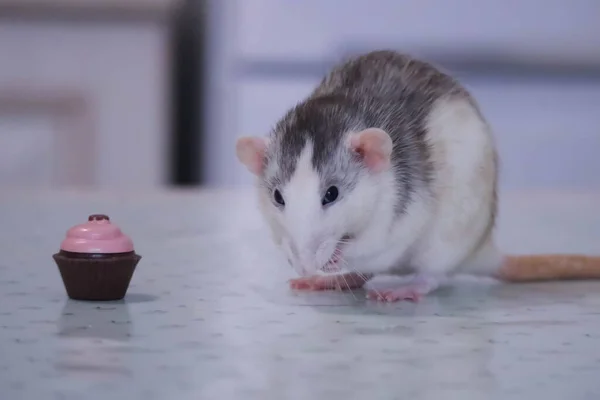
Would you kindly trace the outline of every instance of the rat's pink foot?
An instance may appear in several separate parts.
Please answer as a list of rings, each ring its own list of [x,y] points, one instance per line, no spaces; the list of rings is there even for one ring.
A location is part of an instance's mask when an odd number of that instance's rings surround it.
[[[368,290],[367,298],[385,302],[408,301],[417,302],[421,300],[421,299],[424,294],[419,292],[416,287],[409,286],[406,286],[395,289],[378,291],[372,290]]]
[[[312,291],[337,290],[348,290],[361,288],[371,277],[370,275],[360,275],[356,273],[345,273],[345,274],[322,276],[313,276],[298,278],[290,280],[290,287],[295,290]]]
[[[383,302],[410,301],[416,302],[420,301],[422,297],[430,293],[439,287],[440,283],[440,279],[435,277],[429,276],[418,275],[409,284],[395,288],[383,290],[369,290],[367,293],[367,298]]]

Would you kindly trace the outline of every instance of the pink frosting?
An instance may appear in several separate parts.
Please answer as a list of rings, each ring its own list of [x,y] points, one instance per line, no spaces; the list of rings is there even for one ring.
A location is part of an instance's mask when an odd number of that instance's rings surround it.
[[[86,223],[74,226],[67,231],[66,237],[61,244],[61,250],[79,253],[121,253],[133,251],[133,241],[121,231],[119,227],[111,223],[107,215],[91,215]]]

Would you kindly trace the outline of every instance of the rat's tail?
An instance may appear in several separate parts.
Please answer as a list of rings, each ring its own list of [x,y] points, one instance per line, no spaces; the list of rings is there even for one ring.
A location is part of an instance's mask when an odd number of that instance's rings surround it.
[[[600,279],[600,257],[580,255],[562,254],[548,254],[546,255],[511,255],[505,256],[499,269],[496,270],[494,274],[495,278],[507,282],[529,282],[557,280],[581,280]]]

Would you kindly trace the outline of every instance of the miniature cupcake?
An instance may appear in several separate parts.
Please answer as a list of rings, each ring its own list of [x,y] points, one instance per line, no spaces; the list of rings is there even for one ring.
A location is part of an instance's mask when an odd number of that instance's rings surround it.
[[[117,226],[111,223],[109,217],[105,215],[90,215],[87,223],[75,226],[68,230],[66,237],[61,244],[59,252],[52,256],[58,266],[65,288],[69,297],[78,300],[107,301],[121,299],[125,296],[136,266],[142,257],[134,252],[133,242]]]

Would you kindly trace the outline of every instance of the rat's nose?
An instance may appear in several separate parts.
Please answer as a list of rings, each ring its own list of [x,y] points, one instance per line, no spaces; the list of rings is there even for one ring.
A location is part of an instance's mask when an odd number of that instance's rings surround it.
[[[299,258],[300,263],[300,267],[304,275],[313,275],[318,271],[319,267],[316,262],[315,252],[302,252]]]

